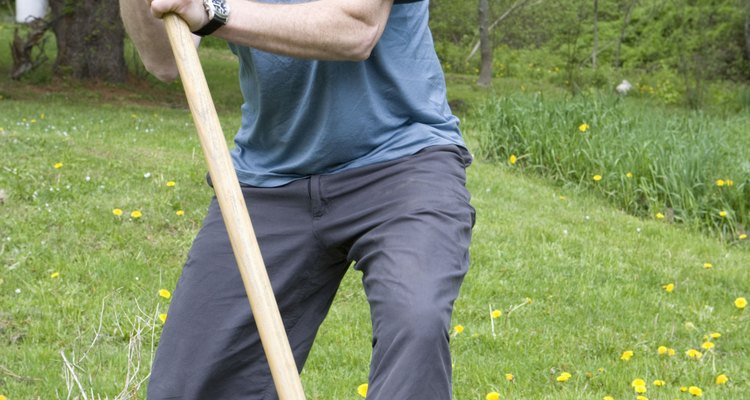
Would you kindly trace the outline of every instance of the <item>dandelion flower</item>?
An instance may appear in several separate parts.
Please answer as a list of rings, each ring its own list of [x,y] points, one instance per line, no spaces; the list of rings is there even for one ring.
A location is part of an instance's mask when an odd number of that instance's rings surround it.
[[[634,176],[632,172],[627,172],[626,175],[627,178],[633,178],[633,176]]]
[[[727,217],[728,213],[726,212],[728,211],[722,210],[719,212],[719,216],[723,218]]]
[[[513,381],[514,379],[514,375],[511,373],[506,373],[505,375],[505,379],[508,381]]]
[[[636,394],[643,394],[647,392],[647,388],[645,384],[643,385],[638,385],[633,387]]]
[[[682,391],[683,393],[688,391],[688,387],[684,386],[681,386],[680,389],[681,393]]]
[[[0,395],[0,400],[7,400],[7,397],[3,395]],[[0,133],[2,130],[2,128],[0,128]]]
[[[631,387],[635,388],[637,386],[645,386],[646,384],[645,380],[644,380],[640,378],[635,378],[631,383]]]
[[[166,186],[169,187],[174,187],[176,185],[175,181],[168,181],[167,183],[166,181]]]
[[[709,262],[705,262],[703,265],[704,270],[705,269],[709,269],[713,268],[713,264]]]
[[[464,332],[464,326],[459,324],[459,325],[454,326],[454,330],[455,334],[460,334]]]
[[[663,380],[658,379],[653,381],[653,385],[659,387],[665,386],[666,382]]]
[[[726,182],[722,179],[717,179],[715,182],[716,186],[721,187],[725,186]]]
[[[122,215],[123,214],[123,210],[118,208],[116,208],[112,210],[112,212],[113,214],[118,217]]]
[[[601,399],[604,400],[614,400],[614,397],[610,396],[605,396]]]
[[[744,233],[742,234],[740,234],[739,237],[740,240],[744,240],[747,239],[748,235]]]
[[[657,352],[659,355],[663,355],[667,354],[668,350],[669,349],[665,346],[660,346],[657,348]]]
[[[159,296],[164,298],[166,299],[170,299],[171,297],[171,292],[166,289],[160,289],[158,293]]]
[[[566,372],[563,372],[555,379],[559,382],[565,382],[569,380],[572,376],[570,373]]]
[[[702,389],[696,386],[690,386],[688,389],[688,393],[696,397],[702,397],[703,394]]]
[[[715,383],[718,385],[722,385],[727,383],[729,379],[727,375],[723,374],[719,374],[715,379]]]
[[[598,182],[602,180],[602,176],[597,174],[593,176],[593,180],[596,182]]]
[[[732,187],[734,185],[734,181],[730,179],[728,179],[726,180],[726,184],[728,187]]]
[[[368,390],[368,385],[369,384],[365,383],[360,385],[357,387],[357,392],[362,398],[366,398]]]
[[[647,397],[640,395],[639,394],[636,398],[636,400],[650,400]]]
[[[666,217],[665,216],[663,213],[659,212],[655,214],[655,218],[658,220],[662,220]]]
[[[53,165],[53,167],[56,169],[60,169],[65,165],[62,162],[58,162]]]
[[[50,278],[55,279],[60,277],[60,273],[56,271],[57,272],[53,272],[50,276]]]
[[[498,317],[502,316],[502,311],[500,310],[494,310],[491,312],[491,316],[493,319],[500,318]]]
[[[715,344],[709,341],[705,341],[701,346],[703,349],[708,350],[712,349],[715,345]]]
[[[670,347],[667,351],[667,355],[671,357],[676,355],[676,353],[675,349],[671,348]]]
[[[742,297],[738,297],[734,302],[735,307],[741,310],[745,308],[747,306],[747,302],[746,298]]]
[[[579,126],[578,128],[581,133],[584,133],[588,131],[590,127],[591,126],[586,123],[585,122],[580,125]]]
[[[669,283],[662,286],[662,288],[668,293],[672,293],[674,290],[675,286],[673,283]]]
[[[515,154],[511,154],[509,157],[508,161],[511,165],[515,165],[517,161],[517,156]]]
[[[500,396],[498,392],[491,392],[486,395],[485,400],[499,400],[500,398]]]
[[[160,313],[158,317],[161,322],[164,323],[165,323],[167,318],[167,314],[165,313]]]
[[[713,332],[708,336],[713,339],[717,339],[721,337],[722,336],[721,333],[717,332]]]
[[[184,210],[178,210],[174,213],[178,216],[184,216],[185,213]]]
[[[686,353],[687,356],[692,359],[698,359],[702,358],[703,354],[699,351],[694,349],[689,349]]]
[[[134,219],[138,219],[142,217],[142,215],[141,211],[137,210],[135,210],[131,212],[130,216]]]
[[[632,350],[625,350],[621,355],[620,359],[624,361],[628,361],[633,357],[634,353]]]

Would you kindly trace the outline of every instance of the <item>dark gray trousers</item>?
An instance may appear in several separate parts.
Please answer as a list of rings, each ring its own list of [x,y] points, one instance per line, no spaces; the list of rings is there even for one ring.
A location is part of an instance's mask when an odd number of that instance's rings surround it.
[[[467,151],[455,146],[434,146],[409,157],[334,174],[314,176],[275,188],[243,187],[258,240],[298,367],[302,368],[319,327],[327,313],[342,278],[352,261],[363,274],[362,281],[372,313],[373,343],[368,400],[450,400],[452,391],[449,333],[452,308],[469,263],[469,244],[475,215],[465,185],[465,168],[471,160]],[[228,399],[271,400],[277,396],[217,202],[213,199],[203,225],[194,242],[173,297],[153,365],[148,390],[148,400],[173,399]]]

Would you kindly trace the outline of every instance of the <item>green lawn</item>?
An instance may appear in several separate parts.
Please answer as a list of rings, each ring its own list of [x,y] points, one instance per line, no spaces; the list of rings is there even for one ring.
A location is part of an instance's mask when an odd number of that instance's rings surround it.
[[[158,292],[173,289],[191,240],[204,214],[211,193],[205,185],[202,153],[178,85],[95,86],[87,88],[61,83],[38,88],[2,80],[0,84],[0,188],[7,194],[0,212],[0,395],[10,400],[64,398],[145,398],[145,381],[161,327],[160,314],[168,313],[169,301]],[[638,378],[645,380],[648,399],[686,399],[694,397],[680,388],[699,387],[706,399],[745,399],[750,392],[749,311],[736,308],[735,299],[750,296],[750,247],[747,242],[724,242],[662,221],[632,217],[612,207],[597,193],[550,183],[505,163],[477,160],[469,170],[469,183],[478,217],[472,249],[472,267],[455,308],[453,338],[455,400],[482,399],[496,391],[501,399],[636,399],[631,382]],[[367,379],[370,342],[369,318],[357,271],[350,271],[302,375],[309,399],[358,399],[356,388]],[[219,68],[209,76],[228,139],[238,123],[238,93],[229,90],[234,79],[233,63],[223,50],[204,50],[206,66]],[[466,130],[470,145],[475,148],[477,131]],[[476,95],[464,81],[456,90]],[[692,348],[703,354],[695,360],[685,354]],[[721,373],[730,379],[725,385],[714,383]],[[658,355],[660,345],[675,353]],[[627,350],[634,353],[628,361],[620,359]],[[571,375],[567,381],[557,381],[565,371]]]

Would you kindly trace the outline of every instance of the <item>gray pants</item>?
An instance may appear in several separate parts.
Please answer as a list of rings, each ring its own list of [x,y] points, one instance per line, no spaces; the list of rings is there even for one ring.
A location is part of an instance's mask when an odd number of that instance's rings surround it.
[[[467,151],[455,146],[435,146],[409,157],[334,174],[313,176],[276,188],[243,187],[258,240],[298,367],[302,368],[319,327],[327,313],[342,278],[352,261],[363,274],[363,284],[370,306],[373,331],[368,400],[450,400],[452,391],[449,333],[452,308],[469,263],[468,251],[475,214],[465,184],[465,168],[471,159]],[[202,228],[194,242],[173,297],[157,351],[148,388],[148,399],[252,399],[277,399],[275,389],[216,200],[212,201]]]

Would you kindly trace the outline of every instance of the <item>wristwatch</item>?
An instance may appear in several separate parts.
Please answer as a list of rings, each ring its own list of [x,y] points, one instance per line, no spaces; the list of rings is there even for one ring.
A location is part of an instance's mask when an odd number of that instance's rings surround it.
[[[204,7],[208,15],[209,21],[206,25],[193,33],[199,36],[207,36],[226,24],[229,17],[230,11],[229,7],[225,0],[203,0]]]

